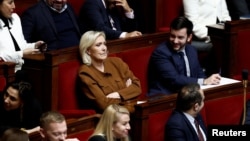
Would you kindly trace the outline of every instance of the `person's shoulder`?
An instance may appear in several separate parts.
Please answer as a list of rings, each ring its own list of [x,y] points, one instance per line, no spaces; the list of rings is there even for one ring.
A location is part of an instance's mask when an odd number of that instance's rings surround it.
[[[175,110],[174,110],[171,114],[169,118],[167,123],[173,125],[174,124],[175,125],[182,124],[185,117],[185,116],[182,112]]]
[[[190,51],[197,52],[197,50],[194,46],[190,44],[186,44],[185,49],[186,50]]]
[[[118,57],[108,57],[105,61],[106,64],[108,64],[108,66],[114,66],[119,68],[125,66],[123,65],[127,63],[125,62],[120,58]]]
[[[195,49],[195,47],[191,44],[186,44],[186,48],[191,49]]]
[[[46,4],[44,2],[40,1],[35,4],[29,7],[24,11],[22,15],[24,15],[28,13],[30,13],[34,14],[34,11],[38,11],[41,12],[40,9],[41,11],[41,7],[46,6]]]
[[[106,60],[106,61],[114,63],[120,62],[124,62],[123,61],[121,58],[117,57],[108,57]]]
[[[12,17],[13,19],[17,19],[18,18],[19,19],[20,18],[18,14],[16,13],[12,13]]]
[[[102,135],[95,135],[91,137],[90,137],[88,141],[106,141],[105,137]]]
[[[91,73],[90,66],[91,65],[81,64],[78,70],[79,73],[88,72],[90,71]]]
[[[157,46],[154,51],[162,50],[166,50],[167,49],[168,51],[169,44],[166,40],[165,42],[163,42],[158,45]]]
[[[172,54],[169,52],[171,52],[169,48],[170,48],[170,46],[168,42],[164,42],[160,43],[153,51],[152,54],[154,55],[158,55],[163,54],[168,55]]]

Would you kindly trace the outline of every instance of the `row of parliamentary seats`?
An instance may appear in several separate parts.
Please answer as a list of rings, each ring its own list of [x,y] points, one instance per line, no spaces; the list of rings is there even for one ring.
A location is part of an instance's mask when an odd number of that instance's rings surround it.
[[[135,118],[135,124],[131,126],[135,131],[132,135],[132,140],[141,140],[145,141],[157,140],[162,141],[164,134],[164,125],[174,107],[175,95],[172,97],[164,98],[158,97],[154,99],[150,99],[146,96],[147,90],[147,67],[149,58],[154,48],[160,43],[168,39],[169,33],[169,25],[173,18],[177,16],[182,15],[183,11],[182,1],[178,0],[174,3],[170,0],[163,0],[161,1],[156,1],[154,10],[156,17],[152,27],[147,30],[148,32],[153,27],[153,31],[164,31],[162,32],[145,35],[140,38],[135,38],[124,40],[119,40],[109,41],[107,43],[111,56],[116,56],[122,58],[129,66],[136,76],[140,79],[142,87],[142,93],[139,100],[146,103],[136,105]],[[70,47],[70,48],[46,52],[42,54],[31,55],[24,58],[25,62],[23,69],[27,71],[33,80],[36,95],[43,105],[44,109],[48,110],[52,109],[57,110],[64,114],[68,118],[78,118],[84,116],[96,115],[94,109],[83,109],[76,90],[77,82],[77,71],[81,63],[78,52],[79,52],[78,47]],[[232,91],[226,91],[231,87],[220,88],[220,91],[225,93],[223,97],[219,97],[217,93],[213,95],[214,90],[207,90],[207,93],[212,94],[211,98],[208,97],[207,105],[202,113],[208,124],[238,124],[241,120],[242,107],[241,102],[242,98],[240,86],[237,83],[237,90],[233,90],[234,96],[230,95]],[[16,12],[21,15],[24,10],[37,2],[37,0],[30,0],[20,1],[16,0]],[[0,91],[9,80],[11,77],[6,71],[0,72]],[[84,3],[84,0],[67,0],[73,7],[76,13],[79,13],[81,5]],[[238,70],[228,76],[240,79],[238,74],[242,68],[247,68],[249,64],[243,63],[236,67]],[[235,37],[237,41],[245,38],[248,33],[244,32]],[[222,39],[217,42],[222,48],[229,44],[221,46],[221,42],[226,42],[226,39]],[[233,50],[239,45],[246,47],[240,42],[242,44],[233,44]],[[224,105],[218,111],[217,105],[222,103]],[[222,110],[230,106],[235,108],[228,110]],[[221,119],[220,117],[230,116],[227,120]],[[77,130],[74,126],[69,130]],[[149,22],[144,24],[150,24],[151,18]],[[235,52],[240,54],[239,50]],[[82,138],[86,140],[87,136]],[[245,52],[241,47],[241,51]],[[232,112],[235,114],[230,115]],[[236,31],[231,31],[235,33]],[[89,134],[93,131],[91,130]]]

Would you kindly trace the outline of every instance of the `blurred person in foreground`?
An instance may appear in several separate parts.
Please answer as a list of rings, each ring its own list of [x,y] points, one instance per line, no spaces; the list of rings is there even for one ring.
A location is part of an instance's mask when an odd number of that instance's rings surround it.
[[[40,132],[41,137],[42,135],[43,141],[80,141],[76,138],[67,138],[67,124],[64,116],[60,113],[56,111],[49,111],[44,113],[43,113],[40,119],[40,127],[41,125]]]
[[[131,128],[129,123],[130,121],[130,114],[128,110],[123,106],[122,106],[115,104],[111,104],[105,109],[100,119],[94,132],[90,137],[88,141],[118,141],[116,140],[123,141],[130,141],[129,135],[129,131]]]
[[[28,133],[18,128],[9,128],[11,129],[7,129],[2,136],[0,140],[1,141],[29,141],[29,135],[27,134]]]
[[[194,83],[196,84],[189,84],[183,87],[180,91],[177,96],[176,104],[176,108],[172,113],[169,118],[165,126],[165,136],[164,140],[167,141],[206,141],[207,135],[207,133],[205,125],[201,115],[200,116],[200,111],[201,111],[204,105],[204,101],[205,97],[202,88],[201,90],[199,84]]]

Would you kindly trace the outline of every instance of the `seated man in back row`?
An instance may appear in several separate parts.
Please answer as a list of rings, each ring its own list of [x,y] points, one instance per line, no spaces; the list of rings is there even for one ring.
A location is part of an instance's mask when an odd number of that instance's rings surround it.
[[[106,37],[108,40],[113,39],[124,38],[140,36],[143,34],[139,31],[137,31],[138,27],[138,23],[135,15],[133,10],[129,5],[127,1],[128,0],[85,0],[85,1],[80,11],[79,15],[80,27],[83,33],[90,30],[101,31],[105,33]]]
[[[64,48],[74,46],[78,46],[80,39],[81,35],[77,20],[73,9],[68,3],[67,5],[67,0],[40,0],[37,4],[26,10],[21,17],[22,25],[23,29],[23,33],[27,42],[33,42],[38,40],[42,40],[47,43],[47,50],[52,50]]]
[[[172,21],[170,29],[170,34],[169,41],[161,43],[153,52],[150,59],[149,66],[148,74],[149,84],[149,91],[148,96],[152,96],[156,94],[169,94],[176,93],[179,89],[185,85],[192,83],[199,83],[200,85],[219,84],[221,78],[219,74],[212,74],[210,77],[206,78],[205,74],[200,66],[198,58],[197,51],[192,45],[188,44],[192,38],[192,33],[193,25],[191,21],[184,17],[178,17]]]

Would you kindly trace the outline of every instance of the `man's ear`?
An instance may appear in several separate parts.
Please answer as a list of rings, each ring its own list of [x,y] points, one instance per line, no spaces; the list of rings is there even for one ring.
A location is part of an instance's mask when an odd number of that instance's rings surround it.
[[[42,138],[45,138],[45,130],[42,128],[40,128],[39,132]]]
[[[198,111],[199,109],[199,104],[197,103],[195,103],[194,107],[194,111]]]
[[[193,34],[190,34],[187,39],[187,42],[189,43],[193,42],[192,41]]]

